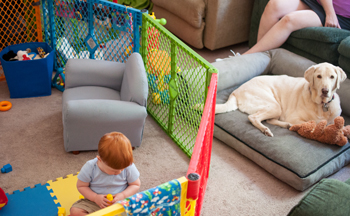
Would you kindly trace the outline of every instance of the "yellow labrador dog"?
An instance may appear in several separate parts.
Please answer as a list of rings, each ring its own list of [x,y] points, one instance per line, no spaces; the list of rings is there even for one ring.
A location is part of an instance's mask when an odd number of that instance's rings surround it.
[[[216,113],[222,113],[232,111],[238,109],[243,112],[249,114],[248,118],[253,125],[259,129],[266,135],[272,137],[273,135],[269,128],[260,123],[265,120],[269,123],[275,125],[288,129],[291,125],[298,124],[312,120],[319,122],[326,119],[328,123],[333,123],[334,119],[341,114],[340,100],[336,92],[340,85],[346,78],[346,74],[341,68],[328,63],[322,63],[309,67],[304,74],[304,78],[296,78],[285,75],[261,76],[256,77],[245,83],[231,93],[228,100],[225,104],[216,104]]]

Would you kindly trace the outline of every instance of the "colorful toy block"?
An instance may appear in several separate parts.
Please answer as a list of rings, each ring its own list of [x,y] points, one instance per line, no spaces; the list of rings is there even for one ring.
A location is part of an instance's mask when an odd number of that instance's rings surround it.
[[[3,173],[7,173],[12,171],[12,166],[9,164],[7,164],[2,167],[4,168],[1,168],[1,172]]]

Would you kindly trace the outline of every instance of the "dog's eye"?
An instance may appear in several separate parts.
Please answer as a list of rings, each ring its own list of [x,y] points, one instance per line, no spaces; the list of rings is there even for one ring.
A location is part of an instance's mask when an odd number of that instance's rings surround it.
[[[317,78],[321,79],[323,77],[320,75],[318,75]]]
[[[332,74],[330,78],[333,79],[334,79],[334,76]]]

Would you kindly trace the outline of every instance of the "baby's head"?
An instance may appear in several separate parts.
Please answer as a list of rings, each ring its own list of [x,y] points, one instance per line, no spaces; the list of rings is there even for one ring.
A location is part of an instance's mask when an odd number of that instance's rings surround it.
[[[101,138],[98,146],[98,150],[99,156],[103,162],[111,168],[113,169],[120,170],[124,169],[129,166],[133,163],[133,155],[132,148],[131,144],[129,140],[126,136],[119,132],[113,132],[105,134],[102,138]]]

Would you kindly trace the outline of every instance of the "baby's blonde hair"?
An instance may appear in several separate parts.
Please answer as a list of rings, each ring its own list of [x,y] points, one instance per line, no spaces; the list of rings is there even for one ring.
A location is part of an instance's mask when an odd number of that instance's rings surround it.
[[[129,139],[123,134],[119,132],[112,132],[104,135],[100,140],[98,147],[98,152],[100,157],[102,161],[108,165],[110,167],[114,169],[123,169],[127,167],[133,163],[133,156],[132,147]]]

